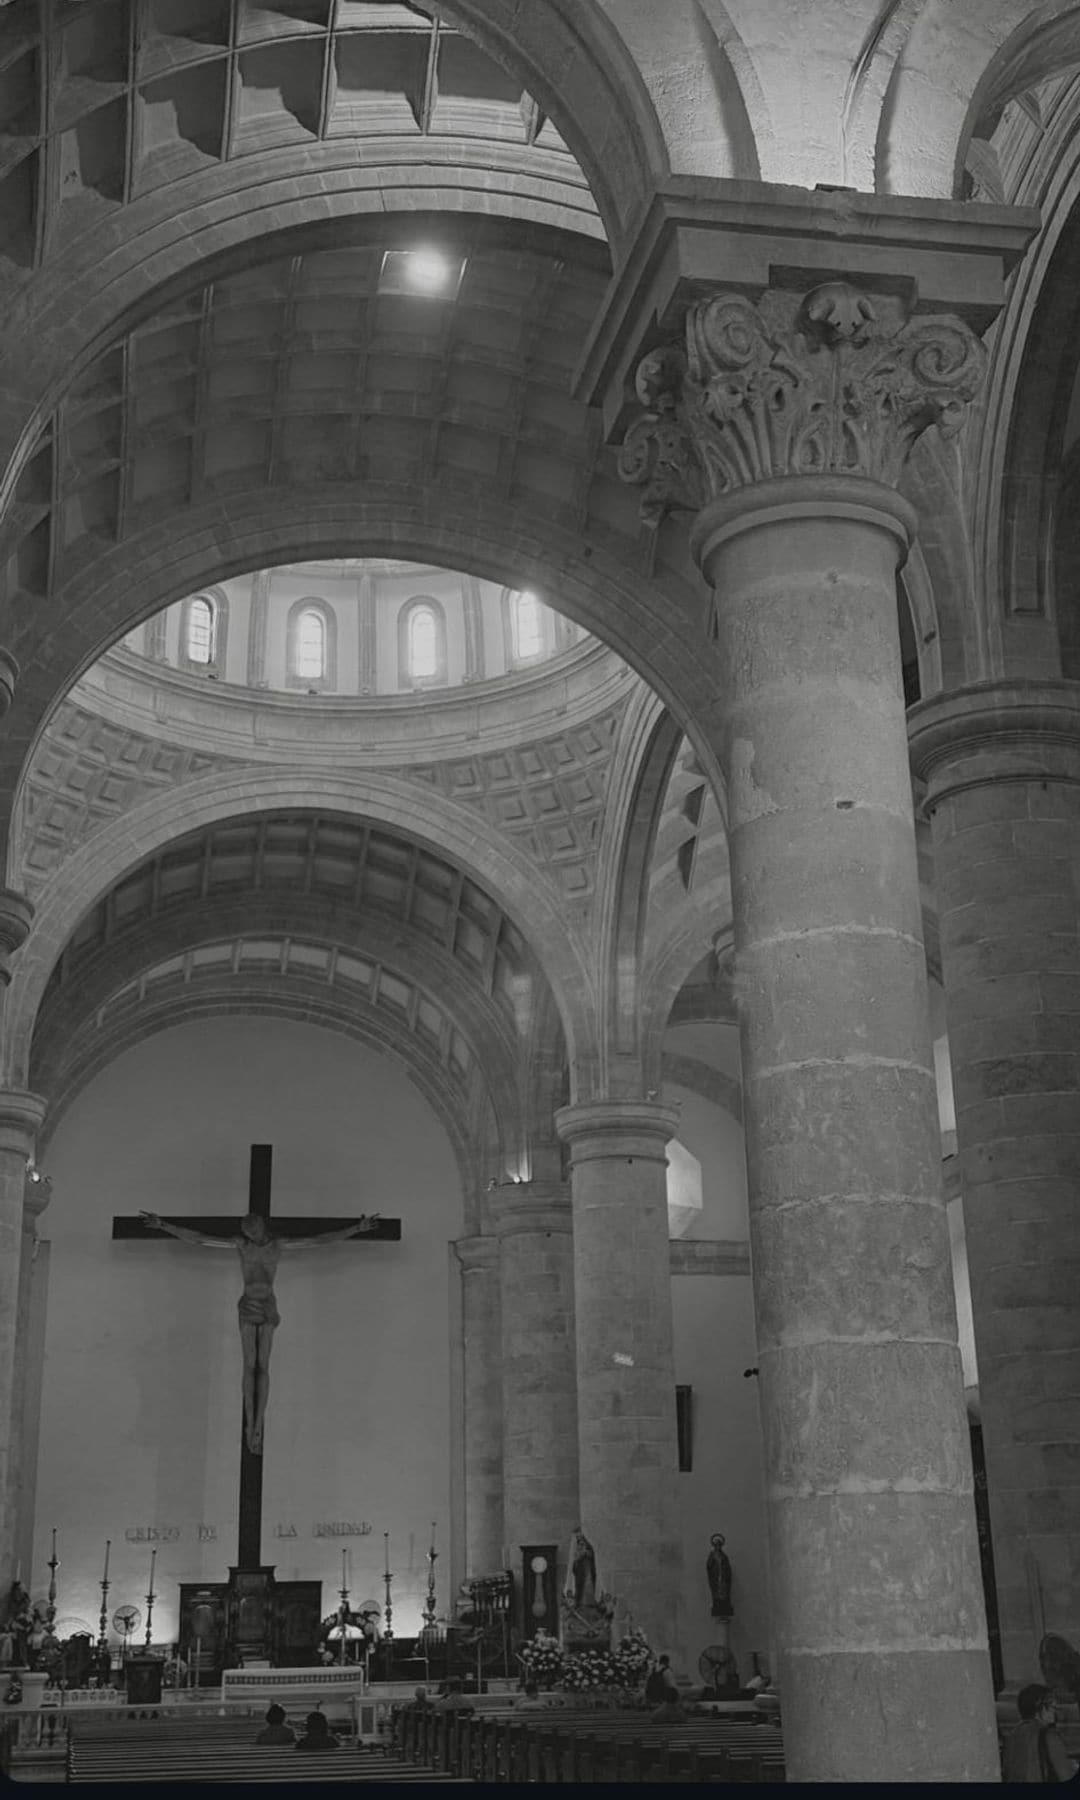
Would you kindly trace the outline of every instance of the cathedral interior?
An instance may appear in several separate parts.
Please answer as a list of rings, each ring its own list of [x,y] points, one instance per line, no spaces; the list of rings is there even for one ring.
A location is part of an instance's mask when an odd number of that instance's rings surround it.
[[[0,1588],[43,1593],[59,1535],[61,1611],[96,1637],[100,1551],[113,1544],[113,1601],[139,1600],[151,1543],[161,1583],[155,1643],[183,1640],[182,1586],[223,1580],[245,1505],[282,1577],[381,1593],[384,1534],[394,1531],[400,1629],[419,1631],[436,1517],[441,1614],[469,1579],[514,1573],[521,1631],[535,1547],[560,1591],[581,1529],[611,1616],[692,1677],[717,1636],[705,1560],[723,1532],[734,1572],[722,1644],[775,1679],[788,1781],[999,1780],[998,1711],[1039,1674],[1047,1636],[1080,1644],[1080,5],[1059,0],[0,0]],[[400,1240],[282,1253],[263,1488],[241,1447],[237,1266],[109,1221],[241,1214],[252,1141],[276,1147],[272,1219],[400,1218]]]

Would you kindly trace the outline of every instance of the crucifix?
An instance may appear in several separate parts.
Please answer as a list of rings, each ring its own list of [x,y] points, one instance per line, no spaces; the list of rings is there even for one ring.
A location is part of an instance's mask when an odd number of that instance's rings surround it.
[[[244,1286],[237,1306],[243,1354],[243,1426],[241,1444],[238,1568],[253,1571],[261,1566],[262,1451],[270,1353],[274,1332],[280,1322],[274,1291],[274,1279],[282,1246],[292,1249],[307,1249],[360,1236],[400,1241],[401,1220],[372,1215],[350,1220],[270,1216],[272,1148],[269,1144],[251,1146],[248,1214],[241,1218],[218,1215],[162,1218],[152,1213],[114,1217],[112,1239],[140,1239],[167,1236],[212,1249],[235,1251],[240,1257]]]

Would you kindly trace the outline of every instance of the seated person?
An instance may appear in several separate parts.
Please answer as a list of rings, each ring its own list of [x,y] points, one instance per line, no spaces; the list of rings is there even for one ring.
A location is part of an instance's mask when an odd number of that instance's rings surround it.
[[[325,1716],[319,1711],[313,1711],[307,1715],[305,1722],[305,1735],[296,1740],[295,1747],[297,1751],[309,1751],[318,1752],[336,1750],[339,1746],[338,1739],[330,1733],[328,1722]]]
[[[654,1706],[670,1698],[677,1698],[677,1689],[667,1654],[659,1656],[657,1664],[650,1672],[645,1682],[644,1695],[646,1703]]]
[[[287,1721],[285,1710],[279,1704],[271,1704],[266,1713],[266,1726],[255,1738],[256,1745],[291,1745],[295,1743],[295,1733]]]
[[[1026,1782],[1071,1781],[1077,1771],[1077,1766],[1068,1754],[1056,1723],[1056,1707],[1052,1691],[1041,1684],[1031,1684],[1020,1690],[1016,1701],[1021,1721],[1006,1740],[1003,1762],[1003,1780],[1007,1783]]]
[[[433,1704],[433,1710],[442,1711],[458,1711],[473,1710],[473,1701],[464,1694],[461,1678],[453,1678],[446,1683],[446,1690]]]
[[[651,1710],[650,1717],[658,1723],[675,1723],[685,1721],[689,1716],[674,1690],[671,1690],[662,1702]]]
[[[431,1706],[427,1688],[422,1685],[415,1689],[414,1699],[412,1703],[413,1709],[419,1711],[430,1710]]]
[[[547,1702],[541,1697],[538,1686],[535,1680],[529,1679],[524,1682],[523,1696],[515,1701],[513,1709],[515,1714],[525,1711],[538,1711],[547,1709]]]

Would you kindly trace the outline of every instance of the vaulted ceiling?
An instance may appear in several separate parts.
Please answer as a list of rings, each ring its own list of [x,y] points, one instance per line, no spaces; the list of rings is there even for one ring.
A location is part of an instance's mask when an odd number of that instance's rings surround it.
[[[399,836],[334,815],[282,814],[231,820],[172,842],[165,851],[140,862],[85,914],[52,974],[39,1014],[30,1064],[42,1092],[71,1095],[119,1045],[201,1010],[250,1008],[312,1019],[384,1043],[455,1103],[478,1137],[486,1120],[520,1148],[522,1073],[539,1021],[552,1013],[544,976],[523,937],[492,897],[441,857]]]

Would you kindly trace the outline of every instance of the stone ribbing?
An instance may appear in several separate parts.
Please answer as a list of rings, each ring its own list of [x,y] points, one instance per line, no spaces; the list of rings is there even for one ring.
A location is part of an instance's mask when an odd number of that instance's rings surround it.
[[[679,1128],[675,1110],[647,1102],[603,1101],[563,1108],[555,1115],[558,1132],[571,1149],[581,1523],[596,1552],[598,1584],[616,1597],[618,1622],[630,1616],[656,1648],[679,1653],[677,1604],[681,1557],[677,1507],[677,1455],[672,1315],[666,1187],[666,1145]]]
[[[694,524],[692,545],[714,594],[723,680],[719,750],[726,771],[752,1247],[775,1634],[789,1779],[831,1781],[997,1779],[997,1754],[940,1154],[895,609],[895,568],[915,522],[909,507],[875,480],[837,474],[770,479],[707,506]]]
[[[578,1519],[578,1449],[572,1218],[569,1193],[558,1188],[543,1190],[532,1184],[512,1187],[490,1196],[492,1218],[500,1248],[499,1268],[502,1359],[504,1537],[512,1569],[519,1570],[522,1545],[555,1542],[560,1552],[560,1572],[572,1530]]]
[[[36,1438],[41,1397],[39,1386],[31,1392],[28,1384],[30,1320],[37,1223],[51,1200],[51,1182],[36,1171],[25,1176],[12,1386],[12,1407],[8,1471],[9,1501],[13,1550],[17,1566],[21,1557],[27,1570],[33,1532],[27,1499],[33,1490],[35,1472],[28,1459],[28,1443]]]
[[[468,1577],[489,1575],[503,1566],[503,1497],[501,1359],[499,1292],[499,1245],[495,1236],[483,1235],[458,1240],[455,1247],[461,1270],[461,1308],[463,1352],[465,1519],[466,1573]]]
[[[46,1109],[45,1100],[24,1090],[0,1093],[0,1509],[0,1591],[6,1592],[13,1577],[13,1551],[16,1520],[12,1484],[16,1354],[19,1315],[20,1277],[24,1239],[24,1214],[27,1168]]]
[[[1080,684],[1048,681],[984,684],[927,701],[910,715],[913,765],[928,787],[962,1186],[1005,1677],[1024,1682],[1038,1669],[1038,1639],[1044,1631],[1080,1638],[1080,926],[1076,873],[1080,865]]]

